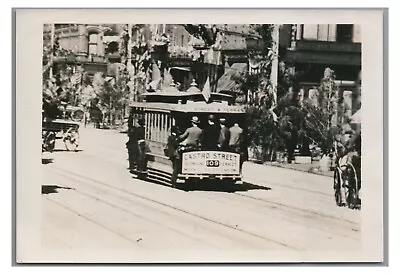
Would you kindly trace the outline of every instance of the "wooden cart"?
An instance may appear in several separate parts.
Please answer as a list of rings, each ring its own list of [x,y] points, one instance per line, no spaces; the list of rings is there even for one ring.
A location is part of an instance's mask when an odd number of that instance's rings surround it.
[[[56,139],[61,139],[65,145],[66,150],[71,151],[76,151],[79,145],[79,124],[74,122],[62,120],[46,120],[42,122],[42,151],[50,151],[50,152],[54,150],[55,144]]]

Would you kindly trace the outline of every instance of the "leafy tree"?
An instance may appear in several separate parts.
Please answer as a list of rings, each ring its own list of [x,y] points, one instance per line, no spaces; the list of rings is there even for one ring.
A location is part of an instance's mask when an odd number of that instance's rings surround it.
[[[266,95],[270,96],[271,88],[270,79],[272,54],[271,50],[273,42],[272,37],[272,33],[274,25],[264,24],[258,24],[253,26],[256,32],[261,38],[263,42],[263,47],[260,49],[255,51],[249,52],[249,57],[256,59],[259,63],[259,68],[260,68],[258,73],[252,74],[247,71],[232,75],[231,79],[235,81],[239,85],[242,97],[244,95],[246,96],[250,91],[250,102],[245,102],[249,104],[254,104],[258,105],[263,103],[262,100]]]
[[[309,145],[313,143],[318,145],[327,154],[333,142],[333,137],[339,131],[334,118],[340,115],[341,102],[338,95],[338,90],[334,83],[334,72],[329,69],[326,70],[317,93],[316,101],[307,98],[300,100],[299,78],[303,75],[301,71],[295,73],[291,68],[286,66],[282,61],[279,65],[278,84],[277,90],[278,100],[274,113],[271,111],[272,97],[269,80],[270,74],[271,55],[268,46],[258,55],[261,60],[262,68],[258,74],[250,74],[246,72],[232,78],[240,85],[243,94],[250,90],[253,97],[247,108],[250,143],[250,147],[256,150],[258,159],[263,161],[272,160],[276,151],[287,151],[289,161],[293,159],[295,148],[300,145],[300,154],[305,156],[310,155]],[[261,25],[256,28],[261,35],[266,45],[272,45],[272,25]]]

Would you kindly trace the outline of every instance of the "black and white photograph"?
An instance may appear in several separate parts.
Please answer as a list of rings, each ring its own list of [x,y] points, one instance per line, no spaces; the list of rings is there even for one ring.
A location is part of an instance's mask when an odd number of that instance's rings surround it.
[[[36,185],[34,194],[38,219],[34,221],[38,232],[34,239],[41,252],[20,257],[21,262],[165,263],[196,262],[302,262],[383,261],[382,198],[369,200],[368,186],[382,197],[382,156],[378,153],[372,165],[378,170],[371,170],[371,155],[383,143],[365,142],[365,120],[382,115],[380,108],[371,109],[364,96],[372,96],[365,80],[365,36],[370,34],[364,23],[368,16],[358,12],[354,20],[334,20],[335,12],[328,21],[317,11],[313,19],[297,10],[285,13],[299,15],[291,20],[253,24],[248,12],[233,20],[197,16],[180,24],[171,24],[170,10],[163,23],[156,16],[140,20],[123,12],[118,22],[88,11],[88,20],[83,16],[59,18],[54,15],[41,20],[41,37],[36,30],[31,38],[40,42],[40,48],[32,47],[32,53],[41,55],[32,66],[40,68],[40,86],[25,84],[37,98],[25,104],[34,104],[35,124],[41,127],[41,152],[38,143],[30,143],[37,159],[35,170],[39,177],[28,182]],[[382,122],[377,118],[374,129],[382,133]],[[372,250],[364,243],[372,239],[377,247]],[[18,120],[20,127],[30,127],[28,120]],[[366,232],[370,223],[377,226],[371,234]],[[365,214],[372,206],[377,214]],[[377,103],[383,95],[376,89]],[[115,19],[118,12],[109,10]]]

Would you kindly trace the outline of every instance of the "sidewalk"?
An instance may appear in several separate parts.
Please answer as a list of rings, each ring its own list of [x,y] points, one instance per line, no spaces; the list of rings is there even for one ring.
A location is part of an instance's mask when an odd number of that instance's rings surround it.
[[[309,164],[283,163],[274,162],[258,163],[255,161],[248,161],[251,163],[263,165],[267,165],[277,167],[283,168],[300,171],[329,177],[333,177],[333,171],[323,171],[319,170],[319,162],[315,161],[313,163]]]

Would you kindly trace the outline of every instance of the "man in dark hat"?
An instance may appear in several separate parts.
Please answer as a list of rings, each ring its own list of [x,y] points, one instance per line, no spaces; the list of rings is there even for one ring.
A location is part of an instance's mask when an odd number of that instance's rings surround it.
[[[203,135],[202,146],[204,150],[218,150],[218,142],[220,133],[220,129],[216,124],[214,115],[210,114],[208,118],[207,124],[204,128],[203,131]]]
[[[185,147],[187,151],[187,149],[196,149],[199,147],[201,139],[203,132],[198,126],[200,122],[198,117],[197,116],[193,116],[191,121],[192,123],[192,127],[187,128],[185,132],[181,135],[179,136],[178,141],[182,141],[181,145]]]
[[[224,151],[228,151],[229,147],[230,133],[229,129],[226,126],[226,119],[224,118],[220,118],[220,130],[219,141],[218,145],[219,149]]]

